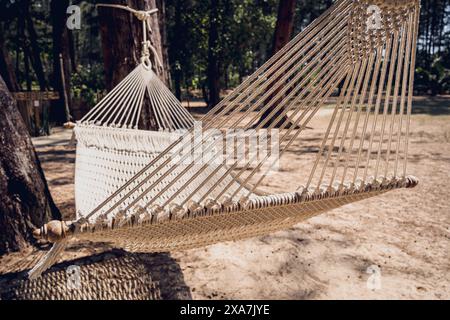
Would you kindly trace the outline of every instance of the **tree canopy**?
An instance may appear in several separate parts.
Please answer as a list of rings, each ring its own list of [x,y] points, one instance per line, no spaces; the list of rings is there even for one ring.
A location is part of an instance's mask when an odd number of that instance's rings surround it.
[[[279,0],[158,0],[156,5],[165,7],[164,14],[159,16],[165,28],[165,41],[170,69],[171,88],[181,100],[192,97],[203,98],[208,102],[211,90],[218,90],[223,94],[225,90],[235,87],[271,56]],[[10,66],[3,68],[0,60],[0,73],[11,90],[58,90],[57,54],[62,52],[66,73],[71,102],[92,106],[106,88],[100,34],[100,27],[96,1],[26,0],[2,0],[0,4],[0,28],[3,57],[7,54]],[[442,94],[450,92],[450,0],[423,0],[421,9],[415,89],[417,94]],[[333,0],[296,0],[294,19],[294,34],[298,33],[332,4]],[[81,10],[81,28],[72,30],[64,28],[65,35],[59,38],[55,32],[58,22],[56,15],[62,15],[61,21],[66,21],[69,13],[53,10],[52,2],[79,5]],[[17,88],[9,82],[12,73],[17,81]],[[216,78],[214,82],[208,80],[213,70]],[[61,49],[54,46],[66,46]]]

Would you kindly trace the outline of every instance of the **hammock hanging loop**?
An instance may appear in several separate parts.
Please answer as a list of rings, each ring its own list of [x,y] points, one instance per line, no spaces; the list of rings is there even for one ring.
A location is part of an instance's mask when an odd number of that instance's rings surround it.
[[[137,10],[129,7],[129,6],[109,4],[97,4],[97,7],[107,7],[125,10],[133,13],[138,20],[142,21],[143,31],[143,37],[141,53],[141,62],[145,68],[149,70],[153,67],[150,58],[150,51],[153,55],[155,60],[156,68],[157,73],[163,68],[160,57],[158,55],[156,49],[152,46],[150,42],[147,38],[147,32],[152,33],[152,29],[150,23],[150,19],[152,15],[158,12],[158,9],[156,8],[149,10]]]
[[[142,56],[140,60],[145,69],[150,70],[152,69],[152,63],[149,56]]]

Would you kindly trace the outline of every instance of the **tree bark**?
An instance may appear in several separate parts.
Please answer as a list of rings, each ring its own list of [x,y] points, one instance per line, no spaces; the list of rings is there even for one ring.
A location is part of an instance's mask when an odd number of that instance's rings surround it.
[[[34,242],[32,235],[33,229],[52,219],[61,219],[60,214],[51,197],[43,172],[31,141],[30,137],[12,98],[2,78],[0,76],[0,254],[19,250]]]
[[[76,55],[75,48],[75,42],[73,32],[68,32],[69,51],[70,60],[71,64],[71,70],[74,72],[78,71],[77,70]]]
[[[4,80],[10,92],[15,92],[22,91],[16,75],[15,69],[8,51],[5,45],[5,42],[3,36],[3,29],[1,24],[0,27],[0,75]],[[17,101],[17,107],[27,128],[31,131],[31,125],[29,116],[27,103],[23,101]]]
[[[182,43],[183,39],[179,35],[183,34],[183,25],[182,20],[183,8],[184,10],[183,4],[187,0],[175,0],[174,5],[174,33],[179,36],[174,37],[172,45],[175,50],[173,50],[172,55],[173,62],[175,67],[172,70],[174,81],[174,85],[175,95],[181,102],[182,98],[181,84],[183,80],[182,59]]]
[[[12,62],[7,49],[5,46],[5,43],[3,35],[3,28],[0,24],[0,75],[5,81],[7,86],[10,91],[16,92],[20,90]]]
[[[66,11],[69,4],[69,0],[52,0],[50,5],[52,22],[53,54],[53,86],[55,90],[59,92],[60,100],[56,102],[52,103],[52,109],[50,113],[51,120],[60,124],[70,120],[68,119],[65,110],[66,98],[67,96],[67,103],[70,111],[72,105],[70,92],[71,65],[70,52],[69,31],[66,27]],[[62,57],[63,70],[61,69],[60,54]],[[64,86],[62,80],[62,73],[64,72]]]
[[[294,17],[296,0],[280,0],[278,10],[277,20],[276,25],[272,51],[272,55],[273,55],[289,42],[292,35],[294,22]]]
[[[32,66],[35,71],[41,91],[45,91],[47,88],[47,82],[44,71],[42,61],[40,55],[41,51],[38,44],[37,38],[38,38],[31,15],[29,9],[30,4],[31,6],[31,1],[28,0],[23,2],[23,13],[26,20],[27,31],[30,44],[31,51],[30,55]]]
[[[142,29],[142,22],[128,12],[118,9],[113,8],[99,7],[100,28],[102,41],[102,46],[104,59],[106,87],[110,90],[132,71],[140,61],[141,51],[141,43],[143,38]],[[127,5],[132,8],[140,10],[148,10],[156,7],[156,0],[107,0],[102,3]],[[157,14],[152,16],[151,23],[152,33],[149,39],[160,57],[163,57],[163,52],[157,12]],[[167,84],[167,78],[165,74],[159,76],[163,82]]]
[[[292,35],[296,0],[280,0],[278,9],[278,13],[273,43],[272,54],[273,55],[286,45],[290,40]],[[273,124],[280,116],[284,111],[282,107],[271,116],[274,109],[278,107],[281,102],[282,104],[282,98],[277,101],[263,113],[261,117],[255,125],[255,127],[265,121],[263,127],[267,127]],[[283,123],[288,122],[285,128],[289,128],[291,125],[290,121],[286,115],[284,115],[275,123],[274,127],[280,127]],[[276,87],[272,95],[264,102],[267,103],[284,87],[284,83],[278,84],[275,79]],[[269,117],[270,115],[270,119],[266,119]]]
[[[220,0],[212,0],[210,10],[209,38],[208,43],[208,57],[207,78],[209,94],[208,103],[209,107],[215,106],[220,100],[220,77],[219,54],[220,54],[218,29],[219,25],[219,8],[218,8]]]
[[[30,70],[29,61],[30,51],[28,46],[26,42],[25,27],[26,29],[25,19],[23,15],[19,15],[18,20],[18,30],[20,47],[21,47],[24,57],[23,56],[24,66],[24,74],[26,85],[26,89],[27,91],[31,91],[32,87],[32,83],[30,75]]]
[[[142,22],[131,14],[123,10],[113,8],[99,7],[100,26],[104,61],[106,87],[110,90],[129,74],[140,62],[141,50],[141,43],[143,38],[142,29]],[[152,110],[149,104],[149,100],[146,97],[142,111],[139,127],[148,130],[159,130]],[[128,5],[129,7],[140,10],[149,10],[157,7],[155,0],[108,0],[103,3]],[[158,20],[158,14],[152,16],[151,25],[152,33],[149,39],[156,50],[159,57],[163,57],[163,51]],[[168,85],[167,70],[163,70],[163,74],[159,74],[161,80]]]
[[[156,0],[156,5],[158,9],[157,19],[159,24],[159,32],[161,40],[161,48],[162,60],[164,76],[164,81],[169,88],[171,87],[171,76],[169,58],[168,48],[169,48],[167,37],[166,18],[166,11],[165,0]]]

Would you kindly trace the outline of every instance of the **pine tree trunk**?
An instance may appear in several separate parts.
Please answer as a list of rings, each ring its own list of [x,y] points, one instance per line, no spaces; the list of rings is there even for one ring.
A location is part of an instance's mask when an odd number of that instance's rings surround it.
[[[66,11],[69,4],[69,0],[51,0],[51,7],[52,28],[53,48],[53,86],[55,90],[59,92],[60,98],[58,102],[52,104],[52,109],[50,114],[51,120],[60,124],[70,120],[67,116],[65,109],[66,102],[70,111],[71,109],[70,81],[71,69],[70,49],[69,36],[69,29],[67,29],[66,24],[67,15]],[[61,67],[60,54],[62,57],[63,71]],[[64,86],[62,79],[62,73],[64,73]],[[67,96],[67,102],[65,101]]]
[[[292,35],[294,19],[295,8],[296,0],[280,0],[276,25],[273,44],[272,55],[279,51],[279,50],[289,42]]]
[[[171,87],[171,76],[169,58],[168,47],[169,47],[167,38],[166,17],[166,11],[165,0],[156,0],[156,5],[158,9],[157,19],[159,24],[159,32],[161,40],[161,54],[162,62],[164,70],[164,81],[169,88]]]
[[[278,9],[278,13],[276,26],[274,36],[272,55],[276,53],[288,43],[292,35],[296,0],[280,0]],[[288,128],[292,125],[286,115],[282,116],[281,115],[285,110],[282,108],[278,109],[272,116],[271,114],[275,108],[276,108],[282,103],[282,99],[280,99],[274,103],[263,113],[261,117],[255,125],[255,127],[264,122],[263,128],[271,125],[276,121],[273,127],[280,127],[283,123],[288,122],[285,128]],[[279,84],[277,83],[278,86],[265,102],[266,103],[272,100],[272,97],[278,93],[283,87],[283,83]]]
[[[105,72],[105,79],[108,90],[110,90],[115,86],[133,70],[140,61],[141,51],[141,43],[143,38],[142,29],[142,22],[131,14],[123,10],[112,8],[100,7],[99,11],[100,25]],[[152,130],[158,130],[157,122],[149,105],[148,99],[145,98],[139,126],[141,129]],[[157,7],[155,0],[109,0],[102,3],[127,5],[132,8],[140,10],[149,10]],[[152,33],[149,39],[156,50],[160,58],[163,57],[163,50],[162,46],[158,20],[158,14],[152,16],[151,25]],[[168,84],[167,69],[161,74],[159,74],[160,78],[164,83]]]
[[[174,88],[176,97],[180,100],[182,100],[182,95],[181,86],[183,79],[182,53],[182,51],[177,49],[182,47],[182,37],[178,36],[174,37],[172,45],[176,50],[171,51],[173,62],[175,66],[172,70],[172,74],[174,79]],[[179,35],[183,34],[184,27],[182,21],[182,16],[184,8],[183,4],[185,4],[187,0],[175,0],[174,5],[174,34]]]
[[[0,76],[0,254],[19,250],[34,242],[31,232],[35,228],[50,220],[61,218],[60,214],[53,202],[42,170],[29,135],[15,104],[2,78]]]
[[[220,100],[220,79],[219,52],[219,36],[218,32],[219,18],[219,0],[212,0],[210,6],[211,4],[210,13],[210,18],[208,48],[208,63],[207,78],[209,94],[208,103],[209,107],[215,106]]]
[[[0,24],[0,75],[4,80],[10,92],[17,92],[22,90],[18,82],[17,77],[15,70],[15,66],[13,64],[10,56],[5,44],[3,36],[3,28]],[[29,116],[27,102],[22,101],[17,102],[17,107],[27,127],[31,131],[31,125]]]
[[[0,24],[0,76],[3,77],[6,83],[9,90],[15,92],[20,90],[12,62],[5,44],[3,36],[3,29]]]
[[[27,30],[30,43],[31,51],[31,59],[32,65],[37,77],[41,91],[45,91],[47,88],[47,83],[44,72],[42,61],[40,55],[40,50],[37,38],[38,38],[30,12],[29,7],[31,5],[31,1],[28,0],[23,3],[24,6],[23,11],[24,16],[26,20]]]

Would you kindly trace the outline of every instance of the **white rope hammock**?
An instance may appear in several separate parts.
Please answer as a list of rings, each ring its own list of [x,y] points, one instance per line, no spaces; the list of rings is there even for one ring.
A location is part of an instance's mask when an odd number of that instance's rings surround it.
[[[53,264],[71,237],[107,242],[130,251],[163,251],[193,247],[221,241],[244,238],[285,228],[316,214],[397,188],[415,186],[418,180],[407,175],[407,155],[412,105],[413,80],[419,11],[419,0],[339,0],[330,8],[202,118],[203,132],[200,140],[192,139],[194,120],[153,72],[146,37],[141,63],[76,125],[75,131],[77,139],[76,190],[77,219],[72,222],[52,222],[35,232],[36,236],[47,238],[57,243],[46,257],[31,271],[30,276],[35,277]],[[277,137],[270,131],[277,125],[280,157],[295,143],[304,141],[307,128],[321,110],[329,110],[331,115],[327,128],[320,135],[309,167],[300,167],[305,179],[294,192],[269,195],[257,191],[273,164],[273,149],[262,156],[245,151],[243,161],[232,161],[233,156],[226,154],[225,161],[201,163],[201,157],[207,154],[212,158],[223,155],[226,147],[211,128],[238,129],[262,139],[263,128],[267,128],[264,138],[270,141]],[[161,131],[152,132],[139,129],[140,115],[144,106],[150,107]],[[190,159],[180,151],[188,147],[202,147],[203,153]],[[334,106],[328,109],[325,104],[339,86],[340,93]],[[367,27],[377,7],[376,28]],[[236,150],[245,149],[245,141],[235,144]],[[150,14],[138,13],[145,21]],[[258,121],[264,112],[270,116]]]

